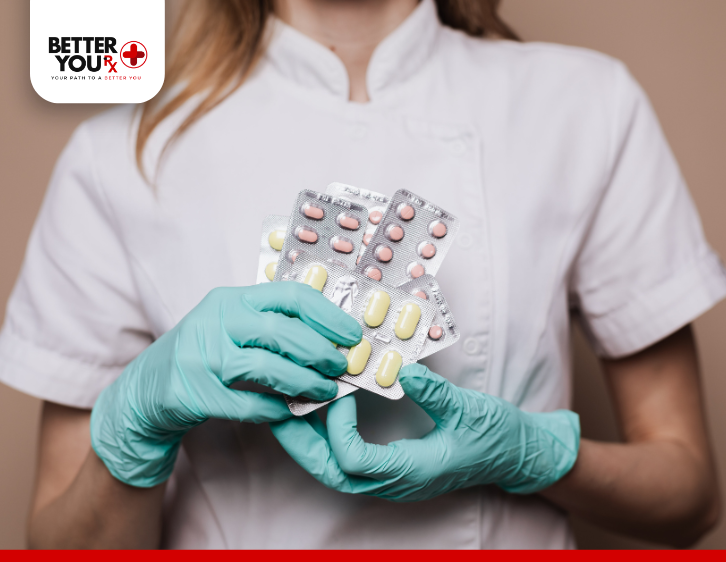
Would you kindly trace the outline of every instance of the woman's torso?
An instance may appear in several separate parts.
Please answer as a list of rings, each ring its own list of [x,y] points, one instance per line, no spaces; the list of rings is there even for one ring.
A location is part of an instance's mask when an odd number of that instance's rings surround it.
[[[491,42],[472,39],[439,26],[431,3],[425,3],[376,52],[368,74],[371,104],[349,104],[345,70],[332,53],[285,27],[250,81],[181,137],[161,163],[154,190],[144,183],[133,162],[132,112],[124,107],[89,122],[99,180],[114,214],[145,313],[155,337],[170,329],[214,287],[254,284],[261,224],[267,214],[288,214],[297,192],[304,188],[323,191],[329,182],[339,181],[388,194],[404,187],[442,206],[461,220],[461,230],[437,277],[461,329],[461,341],[424,362],[459,386],[499,395],[532,412],[569,407],[568,280],[571,265],[600,192],[608,153],[604,101],[614,63],[605,57],[564,47]],[[566,547],[572,544],[564,513],[537,497],[514,497],[491,487],[462,490],[421,504],[394,504],[375,499],[342,495],[324,488],[286,456],[267,427],[210,421],[189,433],[166,499],[165,545],[169,547],[407,547],[411,548]],[[379,442],[424,435],[432,422],[409,401],[390,402],[362,391],[357,393],[361,432],[366,439]],[[150,154],[155,154],[182,117],[180,113],[161,126],[150,141]]]

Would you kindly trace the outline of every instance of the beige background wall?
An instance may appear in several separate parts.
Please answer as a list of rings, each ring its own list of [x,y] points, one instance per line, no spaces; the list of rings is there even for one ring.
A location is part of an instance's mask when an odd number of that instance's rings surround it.
[[[583,46],[606,52],[625,61],[650,95],[700,209],[708,238],[722,256],[726,255],[726,102],[726,34],[722,33],[726,12],[725,0],[503,0],[503,15],[524,38]],[[20,267],[26,242],[56,158],[77,122],[100,110],[100,106],[55,106],[44,101],[33,92],[28,77],[28,0],[1,0],[0,9],[0,101],[0,306],[4,305]],[[0,548],[22,548],[24,544],[24,522],[32,485],[39,402],[0,384]],[[709,418],[723,483],[726,479],[726,377],[726,304],[721,304],[695,323],[702,356]],[[584,434],[592,438],[617,439],[617,432],[597,363],[576,334],[575,409],[582,415]],[[649,547],[644,544],[613,536],[576,520],[576,529],[580,546],[590,548]],[[726,521],[699,545],[706,548],[726,548]]]

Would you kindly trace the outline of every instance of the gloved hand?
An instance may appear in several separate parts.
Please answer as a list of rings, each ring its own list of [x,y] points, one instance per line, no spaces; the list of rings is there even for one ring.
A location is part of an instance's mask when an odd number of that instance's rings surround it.
[[[293,459],[326,486],[343,492],[364,494],[396,501],[421,501],[456,489],[485,484],[496,484],[508,492],[525,494],[539,491],[556,482],[571,469],[576,459],[579,445],[579,420],[577,414],[562,410],[550,413],[526,413],[504,400],[472,390],[461,389],[421,365],[415,364],[402,368],[399,380],[407,395],[429,414],[437,426],[421,439],[396,441],[387,445],[366,444],[357,431],[355,396],[349,395],[329,405],[326,428],[315,414],[270,424],[275,436]]]
[[[357,344],[363,336],[359,324],[314,289],[302,283],[283,282],[249,287],[215,289],[171,330],[162,336],[130,363],[117,380],[102,392],[93,409],[91,419],[92,448],[118,480],[137,487],[150,487],[162,483],[170,476],[182,437],[188,430],[210,418],[259,423],[284,419],[292,416],[282,396],[233,390],[227,387],[237,381],[252,381],[292,396],[300,395],[319,400],[331,400],[337,393],[337,384],[325,376],[338,376],[346,370],[347,360],[331,342],[349,346]]]

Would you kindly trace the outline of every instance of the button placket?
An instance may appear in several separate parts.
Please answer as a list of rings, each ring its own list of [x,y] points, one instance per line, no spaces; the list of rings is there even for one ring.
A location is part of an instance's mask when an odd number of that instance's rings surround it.
[[[460,248],[466,249],[471,248],[473,244],[473,238],[471,234],[465,231],[460,230],[457,236],[456,242]]]
[[[470,365],[476,365],[477,379],[472,386],[481,391],[486,390],[490,375],[489,344],[492,321],[491,266],[488,242],[489,238],[487,212],[483,190],[484,186],[482,182],[480,147],[476,133],[469,132],[448,140],[448,147],[451,154],[459,157],[473,160],[472,165],[467,168],[468,181],[461,187],[465,188],[467,209],[476,210],[473,214],[468,212],[462,219],[461,229],[457,237],[456,245],[478,263],[476,273],[480,289],[476,291],[478,304],[475,311],[467,312],[476,314],[475,325],[469,334],[463,333],[462,350]],[[474,271],[469,269],[468,274],[473,275]]]
[[[440,165],[450,168],[448,184],[454,189],[454,198],[449,194],[436,201],[459,218],[460,229],[454,241],[449,262],[445,263],[439,277],[446,282],[445,289],[452,293],[452,310],[461,330],[461,338],[455,347],[458,358],[450,362],[440,364],[438,358],[432,358],[433,366],[440,368],[444,376],[451,376],[451,381],[466,387],[486,392],[490,375],[489,370],[491,363],[489,352],[492,317],[491,256],[489,241],[490,237],[481,166],[482,158],[478,131],[471,126],[437,123],[425,120],[412,120],[407,122],[407,127],[412,134],[419,137],[428,137],[437,145],[436,149],[442,158]],[[436,198],[432,191],[431,198]]]
[[[464,339],[462,347],[465,353],[472,356],[478,354],[480,350],[480,346],[477,338],[473,337],[468,337]]]

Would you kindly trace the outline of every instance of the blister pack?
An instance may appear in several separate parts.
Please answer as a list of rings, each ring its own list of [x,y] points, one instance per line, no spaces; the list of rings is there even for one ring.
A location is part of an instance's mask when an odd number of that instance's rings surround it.
[[[390,198],[382,194],[372,191],[337,182],[328,185],[326,189],[326,193],[334,196],[347,199],[355,203],[359,203],[367,208],[369,213],[368,223],[363,238],[363,244],[360,249],[359,256],[363,253],[378,225],[381,221],[388,205]]]
[[[354,269],[368,218],[368,212],[365,206],[340,198],[310,190],[304,190],[299,193],[290,217],[280,258],[274,280],[279,282],[290,269],[300,255],[307,252],[313,253],[318,259],[337,264],[345,268]]]
[[[440,207],[402,188],[394,194],[384,214],[358,264],[355,270],[377,281],[381,281],[390,286],[397,286],[427,274],[433,275],[437,272],[459,229],[458,219]]]
[[[418,358],[419,360],[454,344],[460,337],[460,332],[446,300],[436,280],[432,275],[427,274],[399,286],[398,288],[422,299],[436,304],[436,314],[428,331],[428,335],[421,353]]]
[[[258,284],[273,281],[278,265],[279,260],[284,243],[288,223],[290,216],[270,215],[263,220],[260,244],[260,251],[256,283]]]
[[[460,332],[446,300],[436,280],[433,276],[426,274],[419,278],[400,285],[398,288],[421,299],[435,303],[436,307],[436,314],[428,331],[428,335],[418,360],[427,357],[452,345],[460,339]],[[286,397],[288,406],[293,414],[297,416],[303,416],[357,390],[359,388],[339,379],[335,379],[339,388],[338,393],[334,399],[322,402],[316,401],[303,397]]]
[[[436,314],[436,305],[399,288],[386,286],[360,273],[349,270],[306,253],[299,255],[289,271],[284,275],[283,280],[292,280],[308,284],[321,291],[324,296],[358,321],[363,330],[363,341],[353,348],[337,347],[348,359],[348,371],[338,378],[343,381],[394,400],[402,398],[404,393],[398,379],[400,367],[416,362],[423,350],[433,320]]]

